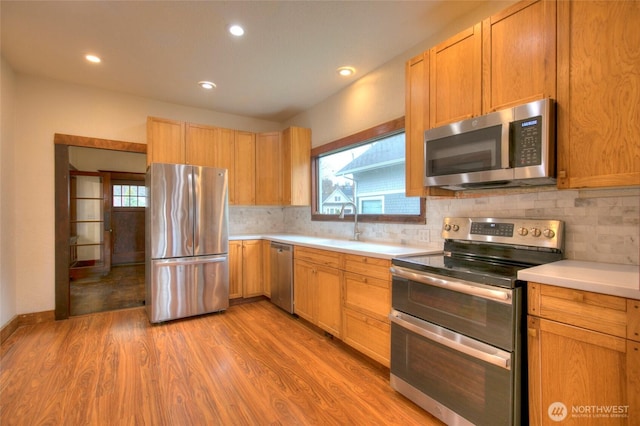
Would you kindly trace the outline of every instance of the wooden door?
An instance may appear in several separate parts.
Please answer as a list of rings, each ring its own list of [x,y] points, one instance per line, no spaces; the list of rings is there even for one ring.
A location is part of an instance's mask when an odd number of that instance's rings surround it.
[[[256,205],[280,205],[282,198],[282,161],[281,138],[280,132],[271,132],[267,133],[259,133],[256,137]]]
[[[557,125],[558,140],[558,188],[572,188],[635,186],[640,185],[640,84],[640,28],[640,3],[636,1],[560,1],[558,5],[558,117]]]
[[[430,88],[429,92],[430,104],[430,128],[476,116],[481,114],[481,75],[482,71],[481,64],[482,51],[481,24],[479,23],[434,47],[430,51]]]
[[[313,285],[313,271],[314,265],[305,261],[295,260],[294,263],[294,311],[296,314],[310,322],[315,323],[315,315],[313,305],[313,301],[315,298],[315,288]]]
[[[556,0],[527,0],[515,4],[483,21],[482,25],[483,43],[482,47],[483,61],[483,114],[515,105],[545,98],[556,98]]]
[[[282,134],[283,179],[282,184],[282,205],[307,206],[311,204],[311,165],[310,161],[311,155],[311,130],[307,128],[295,127],[291,127],[284,130]]]
[[[108,197],[111,208],[110,222],[109,227],[111,231],[111,261],[113,265],[145,262],[145,215],[146,195],[144,174],[134,173],[110,172],[111,180],[110,192]]]
[[[317,325],[323,329],[336,337],[341,337],[342,333],[341,288],[342,272],[337,269],[318,265],[314,267],[314,284],[317,294]]]
[[[421,197],[427,195],[424,183],[424,131],[429,128],[429,55],[428,50],[406,62],[405,73],[405,144],[406,154],[405,171],[406,183],[405,192],[408,197],[416,196]]]
[[[186,123],[186,130],[185,153],[185,163],[191,165],[215,167],[215,145],[216,127]]]
[[[589,416],[584,407],[627,407],[630,411],[638,408],[629,406],[629,397],[639,391],[638,387],[632,388],[628,387],[628,374],[639,369],[633,365],[640,365],[640,352],[634,350],[625,339],[531,316],[528,321],[530,423],[538,425],[556,425],[561,419],[563,425],[599,425],[606,421],[606,425],[632,425],[635,421],[631,411],[628,416],[603,419],[597,416]],[[572,414],[573,407],[582,408],[582,413]],[[550,412],[550,407],[557,407]]]
[[[152,117],[148,117],[147,122],[147,165],[154,163],[168,163],[185,164],[185,122]]]
[[[256,201],[256,134],[249,132],[235,131],[234,136],[235,139],[234,168],[235,173],[233,194],[230,186],[230,204],[243,205],[255,205]]]
[[[262,240],[247,240],[243,242],[243,289],[242,293],[244,298],[263,295],[263,272],[262,263],[263,259],[262,252]]]

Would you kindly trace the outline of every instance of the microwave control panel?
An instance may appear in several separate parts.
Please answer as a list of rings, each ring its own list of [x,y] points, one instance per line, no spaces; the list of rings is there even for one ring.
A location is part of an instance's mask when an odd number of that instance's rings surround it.
[[[511,125],[512,139],[512,147],[511,151],[513,155],[513,167],[523,167],[540,165],[542,161],[542,116],[530,117],[526,119],[512,122]]]

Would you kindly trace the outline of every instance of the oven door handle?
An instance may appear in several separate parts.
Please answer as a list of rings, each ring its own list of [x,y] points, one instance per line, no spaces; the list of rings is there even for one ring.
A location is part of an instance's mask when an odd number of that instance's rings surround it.
[[[418,282],[473,296],[492,300],[506,304],[512,304],[512,295],[510,290],[487,286],[481,284],[468,282],[460,280],[454,280],[446,279],[441,276],[435,276],[424,273],[418,273],[408,269],[396,266],[389,268],[392,275]]]
[[[443,345],[457,351],[507,370],[511,370],[511,354],[507,352],[457,333],[395,310],[392,310],[389,316],[390,321],[404,328],[425,338]]]

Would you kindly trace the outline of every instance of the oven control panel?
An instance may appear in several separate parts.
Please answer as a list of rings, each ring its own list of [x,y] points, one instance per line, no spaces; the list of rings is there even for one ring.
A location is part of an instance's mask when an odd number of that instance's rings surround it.
[[[454,240],[488,242],[558,249],[563,249],[564,222],[557,220],[518,218],[482,218],[460,217],[446,217],[443,222],[442,235],[444,239]]]

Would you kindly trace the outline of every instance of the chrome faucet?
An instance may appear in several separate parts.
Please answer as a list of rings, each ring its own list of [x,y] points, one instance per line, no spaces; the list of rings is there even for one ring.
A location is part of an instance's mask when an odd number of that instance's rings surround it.
[[[355,203],[351,202],[346,202],[348,203],[343,203],[339,214],[339,219],[344,219],[345,213],[345,207],[348,205],[352,205],[354,208],[354,225],[353,238],[354,242],[359,240],[359,236],[361,233],[358,229],[358,216],[357,207]]]

